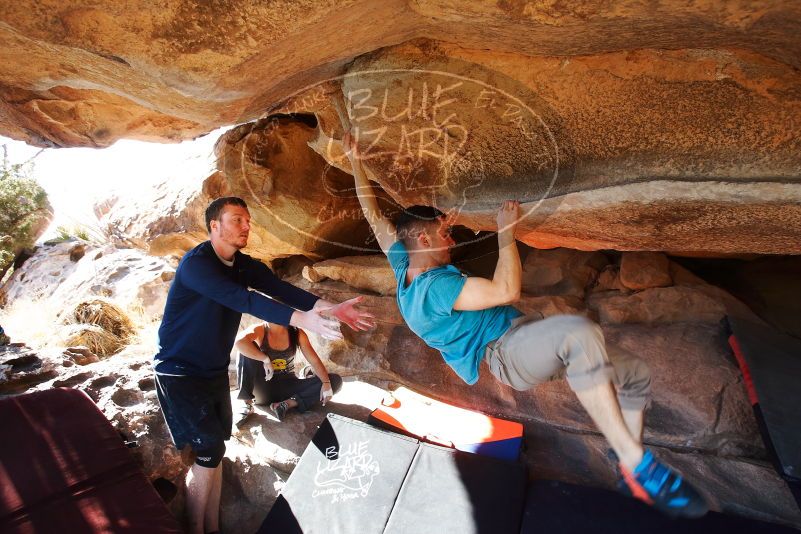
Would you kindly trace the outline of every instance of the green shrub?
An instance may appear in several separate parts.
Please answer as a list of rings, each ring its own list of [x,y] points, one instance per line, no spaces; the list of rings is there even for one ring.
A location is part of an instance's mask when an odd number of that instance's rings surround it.
[[[77,238],[88,242],[91,241],[98,241],[94,237],[90,235],[90,231],[85,225],[76,225],[71,227],[65,226],[58,226],[56,229],[56,237],[52,240],[57,241],[67,241],[73,238]]]
[[[39,235],[44,231],[52,216],[52,211],[47,199],[46,193],[31,177],[33,166],[32,159],[20,164],[9,164],[6,147],[3,146],[3,159],[0,171],[0,279],[12,264],[16,255],[23,249],[32,246]]]

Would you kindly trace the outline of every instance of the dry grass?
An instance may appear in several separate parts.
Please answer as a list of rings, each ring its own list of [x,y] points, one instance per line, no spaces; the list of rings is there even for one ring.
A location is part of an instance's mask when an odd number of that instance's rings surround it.
[[[70,325],[64,341],[69,346],[84,346],[100,357],[106,357],[118,353],[132,341],[136,330],[131,320],[125,312],[117,306],[105,300],[95,299],[80,302],[66,318],[64,322]]]
[[[50,347],[55,348],[84,345],[100,357],[116,354],[128,346],[147,342],[147,347],[143,350],[152,350],[149,346],[155,344],[149,338],[154,335],[153,328],[147,328],[142,339],[142,326],[134,323],[129,315],[118,306],[108,301],[97,299],[89,299],[65,310],[63,302],[55,302],[49,299],[31,300],[17,299],[12,305],[0,310],[0,323],[14,342],[23,342],[35,349]]]
[[[72,313],[72,317],[76,323],[79,323],[96,326],[109,333],[117,337],[123,342],[128,342],[136,330],[131,320],[125,312],[115,305],[107,301],[96,299],[95,300],[85,301],[78,304]]]
[[[86,347],[93,353],[101,357],[106,357],[120,352],[126,345],[125,341],[118,336],[105,330],[97,325],[85,324],[75,324],[67,327],[67,331],[65,337],[65,342],[68,347],[77,346],[82,346]]]

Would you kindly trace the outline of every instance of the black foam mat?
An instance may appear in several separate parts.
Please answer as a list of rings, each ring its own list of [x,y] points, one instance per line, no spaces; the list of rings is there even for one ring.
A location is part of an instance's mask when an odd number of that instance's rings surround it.
[[[580,533],[617,534],[714,534],[753,533],[776,534],[798,534],[797,529],[740,517],[711,512],[699,519],[673,519],[636,500],[612,491],[552,481],[538,480],[529,486],[523,518],[521,534],[557,533],[562,534]]]
[[[801,340],[779,332],[771,327],[729,317],[728,322],[746,361],[758,399],[760,413],[763,418],[770,442],[778,460],[781,474],[790,480],[801,481]]]

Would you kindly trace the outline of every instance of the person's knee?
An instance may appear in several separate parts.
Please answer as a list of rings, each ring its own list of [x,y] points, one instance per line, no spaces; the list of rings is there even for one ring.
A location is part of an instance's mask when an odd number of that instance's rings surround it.
[[[196,458],[194,462],[202,467],[211,468],[216,468],[220,463],[224,455],[226,449],[224,441],[219,441],[219,442],[209,447],[195,450]]]
[[[575,315],[576,316],[569,316],[568,323],[569,332],[573,335],[580,338],[603,339],[603,334],[598,324],[587,317]]]
[[[335,394],[340,391],[342,387],[343,381],[341,376],[337,374],[329,374],[329,381],[330,379],[332,389]]]
[[[650,368],[647,363],[638,358],[632,358],[626,362],[622,373],[617,374],[620,378],[618,386],[621,408],[632,410],[642,410],[648,405],[651,395],[651,375]]]
[[[651,391],[651,373],[650,366],[644,361],[638,358],[637,358],[632,366],[630,379],[628,381],[627,388],[631,395],[643,398],[649,398]]]
[[[571,348],[565,355],[567,359],[564,363],[569,367],[575,364],[587,371],[608,365],[609,361],[606,350],[603,333],[599,325],[593,321],[583,316],[565,316],[563,327],[568,342],[567,347]]]

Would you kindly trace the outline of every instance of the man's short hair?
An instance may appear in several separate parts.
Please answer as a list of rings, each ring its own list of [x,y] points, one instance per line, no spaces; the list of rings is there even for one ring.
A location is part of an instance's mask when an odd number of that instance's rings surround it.
[[[438,209],[430,206],[416,205],[405,209],[396,215],[393,222],[395,227],[398,239],[402,241],[407,250],[414,248],[417,236],[419,232],[423,231],[433,222],[438,222],[438,219],[445,214]]]
[[[205,222],[208,233],[211,231],[210,226],[210,222],[213,220],[220,220],[224,207],[228,205],[235,205],[247,209],[247,204],[241,198],[232,196],[228,197],[221,197],[214,200],[207,206],[205,213]]]

